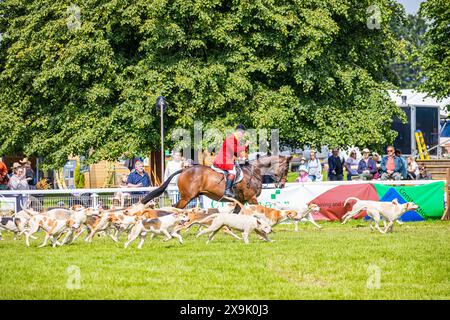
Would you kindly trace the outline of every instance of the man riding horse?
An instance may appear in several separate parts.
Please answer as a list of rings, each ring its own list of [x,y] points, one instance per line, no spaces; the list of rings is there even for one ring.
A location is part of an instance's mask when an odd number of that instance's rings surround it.
[[[241,167],[242,173],[242,180],[236,182],[235,189],[235,195],[231,190],[237,173],[234,164],[233,157],[238,155],[248,147],[249,141],[245,145],[239,146],[238,139],[242,138],[246,128],[242,125],[238,125],[235,132],[226,138],[217,157],[214,162],[214,166],[225,172],[219,172],[208,166],[197,164],[191,167],[177,171],[167,178],[161,186],[152,191],[141,200],[140,203],[129,209],[134,212],[141,210],[151,200],[162,195],[165,191],[173,177],[179,175],[177,183],[180,194],[179,201],[174,205],[178,208],[183,208],[193,199],[201,195],[204,195],[214,200],[218,201],[222,200],[224,195],[230,197],[234,198],[242,203],[258,204],[257,198],[260,194],[262,189],[262,175],[269,175],[273,178],[277,187],[283,188],[285,184],[290,163],[292,156],[285,157],[276,155],[270,156],[262,156]]]
[[[247,150],[249,144],[249,140],[243,145],[239,145],[239,140],[243,137],[245,133],[245,128],[243,124],[238,124],[236,128],[235,132],[227,137],[223,143],[220,150],[215,159],[213,165],[218,168],[224,170],[226,173],[226,183],[224,196],[234,198],[235,196],[232,190],[233,184],[237,173],[234,160],[234,157],[238,157],[243,152]]]

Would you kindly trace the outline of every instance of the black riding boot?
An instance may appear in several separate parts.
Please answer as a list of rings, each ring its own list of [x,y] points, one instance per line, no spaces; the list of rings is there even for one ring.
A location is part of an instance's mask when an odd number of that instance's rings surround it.
[[[232,186],[233,186],[234,179],[227,178],[226,181],[226,186],[225,190],[224,195],[225,196],[233,198],[235,197],[235,195],[232,190]]]

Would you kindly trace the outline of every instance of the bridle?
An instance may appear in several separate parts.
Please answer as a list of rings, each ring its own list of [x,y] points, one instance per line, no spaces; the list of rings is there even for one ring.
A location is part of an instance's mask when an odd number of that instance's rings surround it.
[[[273,173],[272,173],[269,175],[275,182],[276,187],[279,188],[281,183],[283,187],[286,183],[287,178],[288,170],[285,169],[283,175],[282,173],[279,177]],[[252,179],[254,175],[254,169],[255,165],[253,164],[251,164],[251,169],[250,178],[248,182],[247,183],[247,187],[250,187],[250,184]]]
[[[277,188],[280,188],[282,186],[284,187],[286,183],[288,173],[288,169],[286,168],[285,168],[279,178],[274,174],[271,174],[271,176],[276,182],[275,184]],[[286,165],[285,163],[284,165]]]
[[[287,177],[287,173],[282,175],[281,175],[279,179],[277,179],[279,180],[273,179],[277,181],[276,182],[275,184],[277,188],[281,188],[280,187],[280,183],[283,183],[281,184],[283,187],[286,183]],[[273,173],[271,176],[272,178],[276,178],[276,177]]]

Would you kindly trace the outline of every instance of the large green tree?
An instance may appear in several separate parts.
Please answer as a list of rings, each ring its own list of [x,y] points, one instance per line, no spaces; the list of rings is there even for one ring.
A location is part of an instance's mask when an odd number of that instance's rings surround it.
[[[401,89],[414,89],[418,87],[420,83],[419,75],[420,67],[417,62],[423,43],[423,35],[425,34],[427,27],[426,20],[417,14],[413,15],[409,14],[406,18],[399,21],[393,21],[392,28],[399,39],[402,47],[405,50],[399,56],[394,58],[393,65],[394,72],[397,78],[395,82]]]
[[[389,128],[393,117],[401,115],[401,111],[390,101],[386,91],[394,77],[389,63],[399,52],[399,45],[390,25],[402,16],[401,6],[394,0],[258,0],[252,1],[220,0],[100,0],[67,1],[57,0],[2,0],[0,4],[0,32],[3,36],[0,45],[0,154],[15,152],[43,156],[46,164],[61,166],[69,155],[85,155],[91,161],[117,158],[126,152],[133,154],[159,148],[159,121],[154,105],[156,96],[165,95],[169,103],[166,122],[167,138],[176,127],[192,128],[194,120],[201,120],[206,127],[223,128],[241,122],[253,128],[279,128],[282,141],[298,147],[304,144],[327,145],[355,145],[377,147],[392,141],[396,134]]]
[[[422,71],[419,77],[424,78],[424,82],[420,89],[437,98],[442,98],[450,96],[450,3],[446,0],[429,0],[422,3],[420,9],[420,14],[428,20],[429,25],[426,33],[424,37],[424,44],[419,55],[419,63]]]

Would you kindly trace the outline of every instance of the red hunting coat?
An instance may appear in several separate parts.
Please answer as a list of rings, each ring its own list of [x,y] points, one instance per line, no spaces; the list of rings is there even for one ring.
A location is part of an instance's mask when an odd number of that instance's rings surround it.
[[[223,170],[232,170],[234,167],[234,156],[238,156],[241,152],[245,151],[247,147],[245,145],[239,146],[238,141],[235,135],[231,133],[225,140],[221,148],[214,161],[214,166],[219,168]]]

